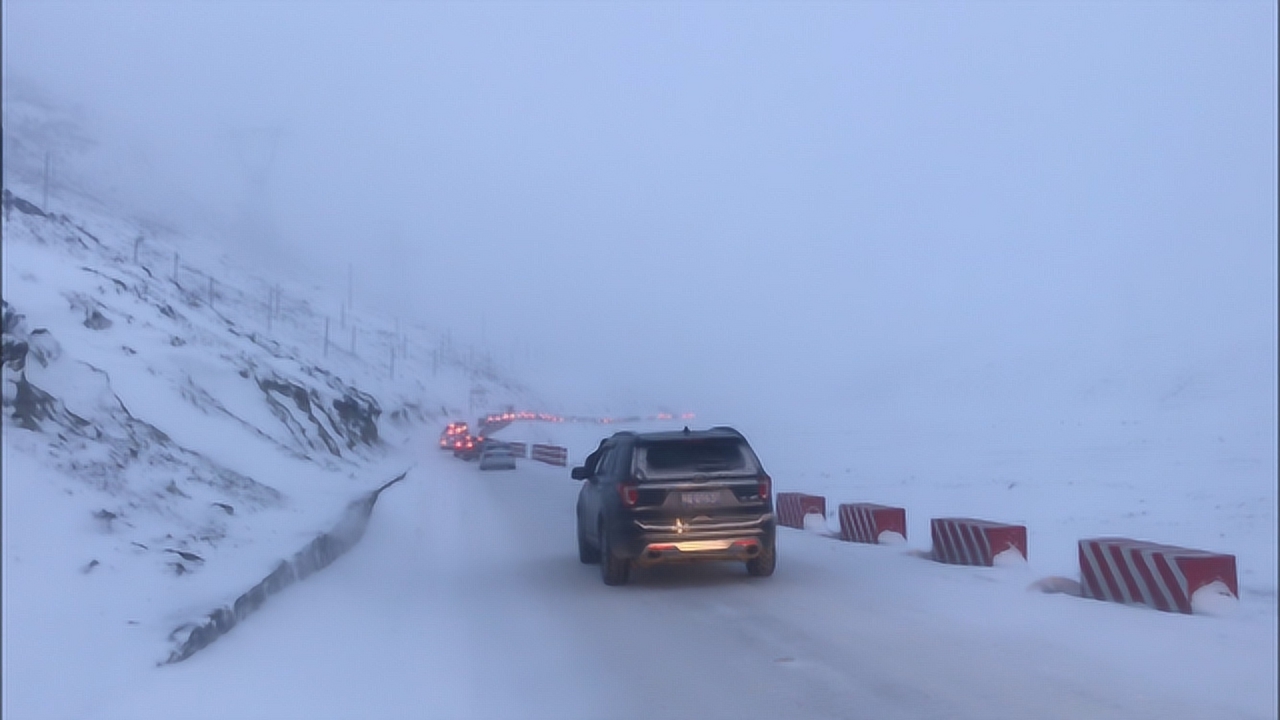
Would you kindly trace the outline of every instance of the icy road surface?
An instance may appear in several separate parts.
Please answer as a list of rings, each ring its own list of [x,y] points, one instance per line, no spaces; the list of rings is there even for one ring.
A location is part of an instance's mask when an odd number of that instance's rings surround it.
[[[1253,619],[1189,617],[1025,591],[1033,577],[1026,568],[957,568],[907,556],[903,548],[860,546],[786,529],[779,531],[779,569],[772,579],[750,579],[738,564],[661,568],[637,572],[625,588],[604,587],[595,566],[582,566],[575,557],[573,508],[578,487],[565,470],[525,463],[515,472],[484,473],[427,446],[407,481],[384,494],[363,543],[329,569],[271,599],[260,612],[186,663],[157,669],[97,709],[92,718],[449,718],[489,720],[528,718],[961,718],[1221,719],[1274,717],[1274,627]]]

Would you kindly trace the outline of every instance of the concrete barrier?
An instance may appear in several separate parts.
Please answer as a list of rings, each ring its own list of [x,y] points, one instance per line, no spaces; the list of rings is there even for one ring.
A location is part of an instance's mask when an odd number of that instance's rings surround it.
[[[1164,611],[1191,614],[1195,611],[1193,599],[1197,591],[1220,582],[1233,597],[1239,598],[1235,556],[1123,538],[1108,537],[1079,540],[1079,557],[1083,597],[1130,604],[1142,604]]]
[[[1028,557],[1026,527],[1021,525],[1012,525],[970,518],[936,518],[931,520],[932,558],[938,562],[963,565],[992,566],[997,556],[1010,549],[1016,550],[1024,561]]]
[[[889,532],[897,533],[903,539],[907,537],[905,509],[869,503],[839,504],[838,511],[841,533],[841,539],[846,541],[875,544],[880,542],[882,533]]]
[[[809,514],[819,514],[825,519],[825,497],[793,492],[781,492],[776,494],[775,507],[778,525],[799,529],[804,529],[804,517]]]
[[[229,631],[237,624],[259,608],[268,597],[326,567],[356,544],[362,538],[373,508],[382,492],[407,476],[407,470],[375,490],[349,504],[337,525],[330,531],[320,535],[290,559],[281,561],[273,571],[257,584],[235,599],[232,604],[217,608],[200,621],[183,625],[173,631],[169,637],[178,644],[161,664],[175,663],[186,659]]]
[[[535,444],[531,446],[530,455],[530,459],[548,464],[562,467],[567,465],[567,448],[559,446],[539,444]]]

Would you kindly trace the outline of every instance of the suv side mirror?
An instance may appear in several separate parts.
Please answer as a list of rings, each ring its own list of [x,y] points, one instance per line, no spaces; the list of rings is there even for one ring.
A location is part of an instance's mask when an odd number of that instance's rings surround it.
[[[589,477],[587,469],[581,466],[579,467],[574,467],[571,471],[571,478],[575,480],[583,480]]]

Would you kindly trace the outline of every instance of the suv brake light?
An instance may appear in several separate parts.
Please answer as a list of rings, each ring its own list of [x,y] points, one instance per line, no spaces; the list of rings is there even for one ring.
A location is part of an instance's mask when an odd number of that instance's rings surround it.
[[[758,493],[761,500],[767,500],[770,498],[771,488],[771,479],[767,474],[761,473],[758,478]]]
[[[637,486],[632,483],[622,483],[617,486],[618,493],[624,505],[630,507],[635,505],[639,497],[639,492]]]

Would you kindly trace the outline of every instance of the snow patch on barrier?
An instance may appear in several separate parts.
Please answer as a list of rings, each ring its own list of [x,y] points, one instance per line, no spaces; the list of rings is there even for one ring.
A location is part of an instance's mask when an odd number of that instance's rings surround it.
[[[208,614],[202,621],[180,626],[169,635],[178,645],[167,658],[158,664],[171,664],[185,660],[231,630],[237,624],[258,609],[270,596],[324,568],[357,544],[363,536],[374,506],[382,492],[408,475],[406,471],[368,494],[350,503],[337,524],[331,531],[321,534],[289,560],[284,560],[263,580],[238,597],[232,604],[220,607]]]
[[[827,525],[827,521],[824,515],[813,513],[806,513],[803,518],[804,531],[824,535],[831,534],[830,530]]]
[[[1214,581],[1196,590],[1192,595],[1191,602],[1193,613],[1222,617],[1227,617],[1235,614],[1239,606],[1238,598],[1232,594],[1228,586],[1223,581]]]
[[[992,566],[997,567],[1027,567],[1027,560],[1017,548],[1010,547],[1005,550],[998,553],[992,558]]]
[[[877,543],[885,545],[906,545],[906,539],[903,535],[895,531],[889,530],[884,530],[877,537]]]

